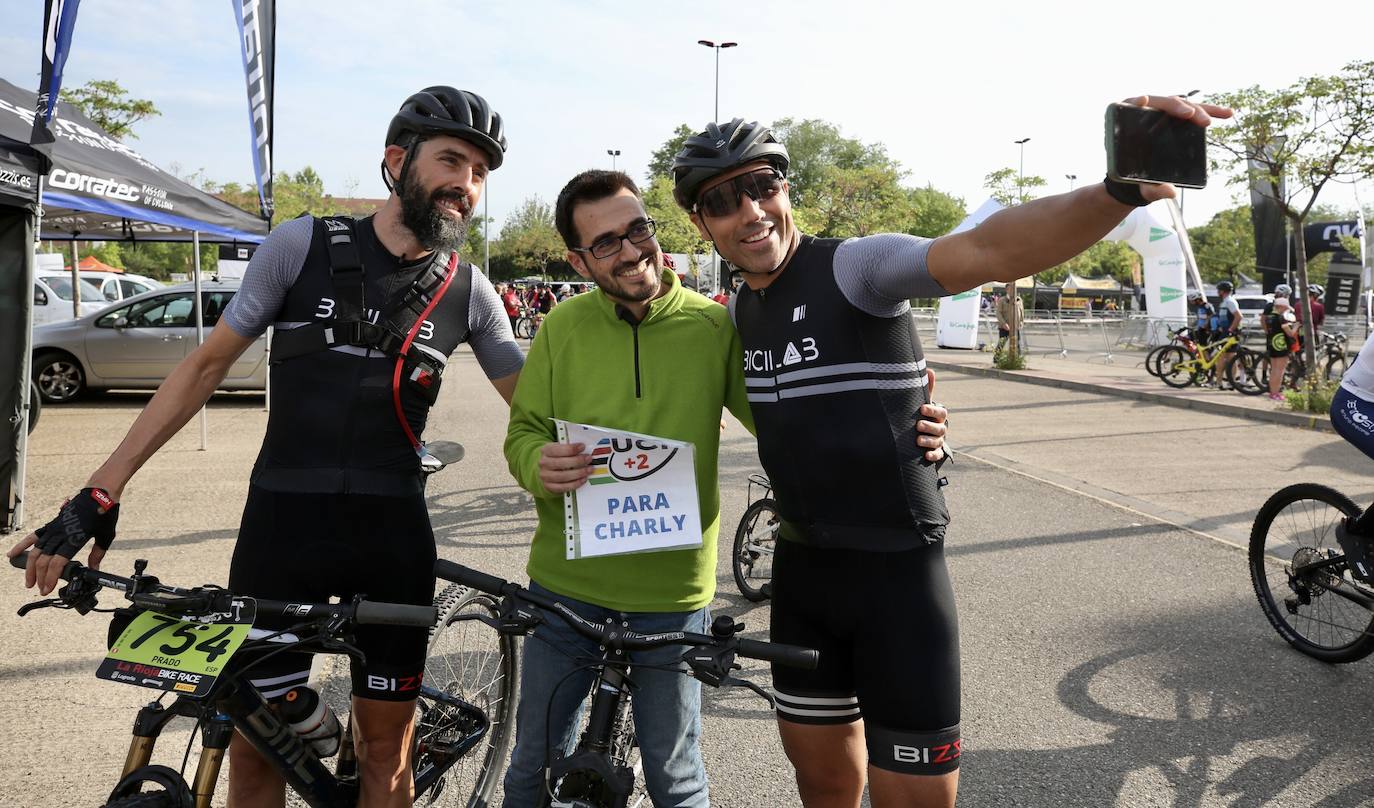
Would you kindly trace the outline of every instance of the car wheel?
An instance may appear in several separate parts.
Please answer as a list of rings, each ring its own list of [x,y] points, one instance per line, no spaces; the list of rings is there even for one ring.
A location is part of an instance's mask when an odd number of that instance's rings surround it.
[[[65,403],[73,400],[82,394],[85,389],[84,373],[78,361],[69,354],[54,352],[38,355],[33,364],[33,381],[37,385],[40,396],[45,403]]]

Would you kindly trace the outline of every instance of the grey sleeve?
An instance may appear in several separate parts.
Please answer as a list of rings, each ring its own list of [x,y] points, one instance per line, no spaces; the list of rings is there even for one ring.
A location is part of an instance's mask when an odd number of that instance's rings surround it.
[[[516,342],[507,316],[499,298],[491,284],[475,266],[471,266],[472,280],[468,311],[469,331],[469,344],[488,379],[496,379],[511,375],[522,368],[525,356]]]
[[[284,223],[272,231],[250,260],[241,287],[225,309],[222,318],[238,334],[247,338],[255,338],[261,335],[277,320],[288,292],[299,276],[313,240],[314,218],[301,217]]]
[[[944,297],[950,294],[929,275],[926,259],[932,240],[904,234],[878,234],[846,240],[837,248],[834,261],[836,281],[848,301],[857,308],[875,316],[894,317],[908,311],[910,298]]]

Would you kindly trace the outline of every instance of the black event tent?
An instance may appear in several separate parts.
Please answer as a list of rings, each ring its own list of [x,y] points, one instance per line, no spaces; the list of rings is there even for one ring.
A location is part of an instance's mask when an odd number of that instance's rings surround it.
[[[267,231],[267,222],[200,191],[156,167],[135,150],[115,140],[66,103],[59,103],[51,128],[57,140],[52,148],[52,167],[43,184],[42,239],[108,241],[191,241],[194,233],[206,242],[261,242]],[[14,529],[22,493],[22,460],[26,446],[23,411],[27,396],[35,234],[37,224],[40,159],[27,145],[36,106],[36,95],[0,79],[0,534]]]

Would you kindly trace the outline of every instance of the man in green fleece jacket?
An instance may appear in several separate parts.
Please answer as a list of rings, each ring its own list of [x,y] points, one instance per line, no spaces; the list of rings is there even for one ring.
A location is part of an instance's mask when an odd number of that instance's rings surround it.
[[[714,596],[719,506],[717,467],[722,406],[753,430],[744,384],[742,347],[725,308],[681,286],[676,275],[668,270],[634,182],[622,172],[587,171],[571,180],[558,196],[555,219],[574,269],[597,284],[597,291],[568,300],[550,313],[534,340],[513,399],[505,452],[516,481],[534,495],[539,518],[528,566],[532,589],[565,603],[588,620],[616,619],[638,632],[709,631],[708,605]],[[591,471],[585,445],[556,443],[553,417],[693,443],[703,543],[694,548],[572,560],[566,559],[562,495],[581,487]],[[593,680],[571,656],[597,656],[598,650],[555,618],[540,626],[525,647],[515,747],[505,780],[505,806],[521,808],[537,804],[549,747],[572,751],[575,715]],[[647,787],[655,806],[707,806],[710,800],[698,743],[700,686],[694,679],[648,666],[679,667],[682,648],[636,654],[635,720]],[[938,448],[938,437],[922,440]]]

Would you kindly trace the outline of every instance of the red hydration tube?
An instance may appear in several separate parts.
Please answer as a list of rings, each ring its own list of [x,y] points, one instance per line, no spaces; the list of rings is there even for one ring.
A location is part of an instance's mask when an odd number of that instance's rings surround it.
[[[455,274],[458,264],[458,256],[456,252],[451,254],[446,275],[440,286],[407,335],[399,351],[393,375],[393,401],[398,420],[406,436],[415,450],[419,452],[422,445],[411,429],[403,409],[400,396],[403,367],[411,345],[424,323],[445,294]]]

